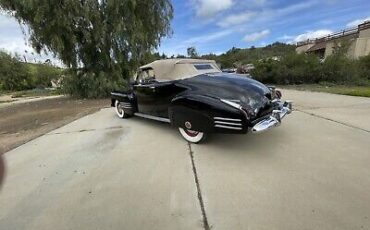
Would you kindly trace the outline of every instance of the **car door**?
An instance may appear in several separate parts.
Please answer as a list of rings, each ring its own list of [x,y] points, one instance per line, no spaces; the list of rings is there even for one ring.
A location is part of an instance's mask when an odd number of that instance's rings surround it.
[[[175,85],[175,81],[170,81],[160,82],[156,81],[154,75],[150,75],[150,71],[141,71],[143,72],[138,74],[138,78],[134,87],[134,92],[137,98],[138,112],[141,113],[158,117],[168,118],[168,108],[170,104],[172,99],[179,91]]]
[[[134,87],[134,91],[136,95],[138,104],[138,111],[145,114],[159,117],[168,118],[168,108],[173,97],[173,82],[150,82],[152,83],[138,85]]]

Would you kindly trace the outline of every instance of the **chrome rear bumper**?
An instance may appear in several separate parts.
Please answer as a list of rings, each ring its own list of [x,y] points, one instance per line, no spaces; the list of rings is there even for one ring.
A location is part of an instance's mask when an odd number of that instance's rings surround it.
[[[280,108],[277,110],[273,110],[271,116],[259,122],[255,125],[252,127],[251,132],[255,134],[263,132],[268,130],[281,124],[281,120],[288,114],[292,113],[292,102],[290,101],[284,101],[286,102],[280,104]]]

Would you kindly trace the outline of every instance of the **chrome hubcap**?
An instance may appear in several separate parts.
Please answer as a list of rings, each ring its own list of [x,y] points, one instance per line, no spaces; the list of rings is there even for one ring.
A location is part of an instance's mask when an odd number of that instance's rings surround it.
[[[121,113],[123,112],[123,109],[120,103],[119,103],[117,107],[117,108],[120,114]]]
[[[185,121],[185,126],[187,129],[191,129],[192,127],[191,123],[188,121],[186,123]]]

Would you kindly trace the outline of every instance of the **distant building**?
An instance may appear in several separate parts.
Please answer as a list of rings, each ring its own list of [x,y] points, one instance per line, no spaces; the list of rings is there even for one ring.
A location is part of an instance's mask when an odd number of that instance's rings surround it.
[[[336,47],[341,45],[341,42],[345,41],[348,42],[348,47],[347,56],[354,59],[370,54],[370,21],[367,21],[362,24],[358,25],[358,27],[345,30],[323,37],[311,40],[303,41],[297,43],[296,52],[299,53],[312,53],[318,56],[323,59],[331,55],[334,51]]]

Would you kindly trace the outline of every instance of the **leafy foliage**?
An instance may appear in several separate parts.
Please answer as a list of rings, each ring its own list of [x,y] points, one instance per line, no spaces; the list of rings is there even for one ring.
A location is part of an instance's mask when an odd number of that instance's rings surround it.
[[[27,89],[31,82],[31,77],[27,74],[27,70],[24,65],[21,64],[18,60],[3,52],[0,52],[0,89],[3,90],[13,90],[11,91],[18,90]]]
[[[104,97],[110,93],[112,89],[121,89],[126,86],[127,83],[124,80],[124,79],[117,76],[113,76],[118,81],[111,81],[112,76],[108,74],[103,72],[99,72],[97,76],[95,73],[81,71],[76,74],[72,72],[67,73],[63,79],[62,86],[63,84],[62,91],[67,94],[76,96],[84,98],[100,98]],[[80,92],[76,95],[74,92]]]
[[[214,54],[204,55],[201,57],[203,58],[216,60],[216,62],[221,64],[222,68],[230,68],[237,67],[241,65],[251,63],[263,59],[271,57],[279,57],[291,53],[295,53],[295,47],[296,46],[277,42],[272,44],[259,48],[252,47],[247,49],[242,49],[233,47],[225,53],[218,56]]]
[[[187,49],[187,53],[188,57],[194,58],[198,57],[198,54],[195,47],[188,47]]]
[[[283,84],[300,84],[304,83],[308,84],[317,83],[330,83],[352,85],[370,85],[370,56],[363,57],[358,60],[348,59],[343,53],[337,52],[328,57],[322,63],[316,56],[310,55],[292,53],[284,56],[278,61],[271,59],[266,59],[255,62],[255,68],[251,74],[254,78],[264,83]]]
[[[358,61],[358,65],[357,70],[358,68],[360,78],[365,80],[370,81],[370,55],[366,55],[368,56],[361,57]]]
[[[49,65],[43,64],[32,64],[22,63],[19,59],[19,57],[13,57],[8,54],[4,52],[0,51],[0,90],[9,91],[14,91],[31,89],[38,88],[43,88],[51,86],[51,80],[56,79],[60,77],[62,73],[61,69]]]
[[[0,0],[1,8],[14,16],[21,24],[26,25],[29,30],[31,44],[39,53],[43,50],[50,52],[63,61],[64,64],[72,70],[71,77],[76,78],[69,83],[78,85],[66,87],[74,90],[69,93],[81,96],[91,95],[86,90],[97,84],[106,84],[101,88],[109,88],[122,81],[121,78],[127,78],[134,69],[139,65],[145,54],[158,46],[162,38],[171,33],[170,24],[173,14],[173,9],[169,0],[127,0],[123,1],[107,0],[43,0],[35,1],[13,0]],[[106,92],[106,90],[98,90],[98,92]],[[102,77],[107,78],[102,81]],[[85,88],[87,83],[89,87]]]

